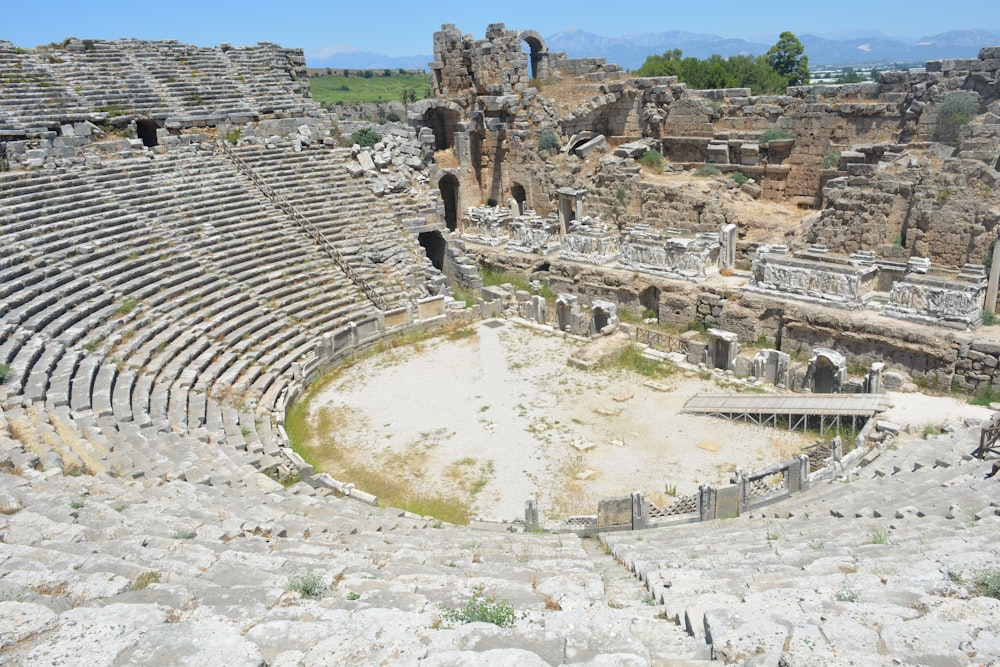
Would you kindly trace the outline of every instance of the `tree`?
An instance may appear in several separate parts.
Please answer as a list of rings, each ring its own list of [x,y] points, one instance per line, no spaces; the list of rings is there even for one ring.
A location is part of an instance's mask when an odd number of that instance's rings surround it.
[[[779,41],[767,51],[768,60],[773,69],[786,78],[791,86],[807,84],[809,80],[808,58],[804,53],[804,47],[793,33],[786,31],[780,34]]]

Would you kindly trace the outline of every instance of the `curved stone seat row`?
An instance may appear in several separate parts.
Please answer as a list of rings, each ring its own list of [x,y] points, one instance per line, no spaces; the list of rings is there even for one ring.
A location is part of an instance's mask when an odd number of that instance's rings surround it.
[[[996,479],[984,479],[992,464],[969,457],[978,442],[978,428],[901,444],[861,470],[855,482],[825,482],[789,502],[734,520],[689,525],[641,534],[608,534],[601,537],[617,557],[641,578],[652,595],[665,604],[668,615],[679,617],[693,633],[711,643],[716,659],[738,664],[765,653],[764,664],[774,664],[783,653],[790,664],[839,665],[854,660],[873,665],[912,664],[985,664],[1000,658],[1000,635],[989,621],[1000,609],[1000,600],[973,596],[969,583],[979,569],[996,567],[1000,504]]]
[[[158,118],[226,118],[247,119],[281,110],[300,110],[313,104],[303,93],[309,87],[297,79],[305,65],[301,52],[265,43],[244,47],[199,47],[171,41],[150,42],[125,39],[108,42],[100,40],[73,41],[25,50],[0,40],[0,130],[14,131],[51,126],[83,119],[111,119],[123,114]]]
[[[414,292],[412,284],[418,278],[422,279],[429,262],[415,238],[402,230],[397,220],[406,213],[401,197],[379,197],[372,193],[365,183],[351,177],[343,165],[352,159],[348,149],[315,148],[298,152],[280,148],[269,149],[261,146],[240,146],[236,150],[240,157],[339,248],[345,259],[382,293],[390,305],[400,305],[405,299],[427,295]],[[398,277],[414,276],[411,285],[400,284]]]
[[[108,470],[124,476],[181,474],[211,480],[213,474],[239,485],[255,479],[254,467],[273,473],[279,462],[275,435],[257,432],[292,379],[294,365],[311,359],[320,336],[372,315],[374,308],[328,257],[223,158],[206,152],[133,159],[65,173],[5,174],[2,200],[4,245],[0,258],[4,292],[0,362],[11,367],[2,386],[12,422],[50,468],[59,460],[66,469]],[[146,446],[162,455],[144,464]],[[66,431],[65,443],[51,434]],[[227,428],[223,414],[236,418]],[[406,275],[393,279],[403,286]]]
[[[607,601],[602,577],[574,535],[511,535],[440,526],[415,516],[368,507],[347,500],[315,497],[316,491],[300,483],[287,492],[195,484],[182,480],[126,480],[101,474],[75,477],[29,470],[18,476],[0,473],[4,569],[0,585],[0,657],[14,663],[95,661],[99,663],[161,664],[182,658],[199,664],[211,659],[234,665],[346,663],[507,664],[659,664],[708,665],[703,647],[674,624],[654,617],[656,610],[636,601],[635,607]],[[461,609],[477,596],[510,604],[513,627],[449,622],[445,609]],[[302,596],[304,575],[318,582],[316,600]]]

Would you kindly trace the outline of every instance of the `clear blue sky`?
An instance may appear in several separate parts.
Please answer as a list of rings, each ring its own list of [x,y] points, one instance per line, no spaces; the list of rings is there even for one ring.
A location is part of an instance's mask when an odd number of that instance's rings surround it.
[[[22,47],[32,47],[70,37],[105,39],[132,37],[143,39],[174,39],[202,46],[228,42],[237,45],[266,41],[305,49],[307,56],[352,49],[401,56],[432,53],[432,34],[444,23],[453,23],[464,32],[482,38],[488,23],[503,22],[510,28],[538,30],[545,37],[572,27],[609,37],[638,33],[676,30],[769,41],[785,29],[800,34],[835,35],[842,32],[918,37],[959,29],[1000,30],[1000,5],[997,0],[955,0],[946,3],[917,0],[833,0],[823,3],[806,0],[768,0],[764,2],[717,0],[711,2],[658,0],[551,2],[540,0],[399,2],[395,0],[301,2],[207,1],[173,0],[149,2],[110,0],[96,3],[64,0],[52,0],[39,4],[22,0],[10,0],[2,10],[0,37]]]

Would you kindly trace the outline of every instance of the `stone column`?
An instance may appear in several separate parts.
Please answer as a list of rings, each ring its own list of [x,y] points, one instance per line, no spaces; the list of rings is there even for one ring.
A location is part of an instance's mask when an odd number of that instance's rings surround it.
[[[716,519],[716,500],[717,492],[713,487],[704,485],[699,485],[698,499],[699,521],[706,521]]]
[[[868,377],[868,393],[873,394],[878,394],[882,393],[882,373],[884,369],[884,362],[874,362],[871,367]]]
[[[720,235],[721,245],[719,259],[719,268],[731,268],[735,265],[736,251],[736,238],[737,228],[735,224],[727,224],[722,229]]]
[[[632,530],[638,530],[646,528],[648,517],[648,507],[641,492],[634,492],[631,494],[632,506]]]
[[[1000,230],[998,230],[998,237],[994,243],[987,290],[984,307],[987,310],[992,313],[996,313],[996,302],[998,290],[998,283],[1000,283]]]
[[[539,527],[539,515],[537,501],[532,499],[526,501],[524,514],[525,530],[529,532],[537,530]]]

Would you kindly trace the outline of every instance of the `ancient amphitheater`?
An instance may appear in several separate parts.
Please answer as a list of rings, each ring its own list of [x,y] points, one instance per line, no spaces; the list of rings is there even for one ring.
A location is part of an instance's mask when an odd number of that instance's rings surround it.
[[[874,83],[791,88],[781,96],[753,96],[748,89],[693,91],[671,78],[635,79],[599,59],[575,60],[548,51],[540,35],[495,24],[479,40],[447,25],[434,35],[433,97],[408,106],[405,121],[376,128],[383,140],[370,149],[343,145],[351,129],[311,101],[302,52],[269,44],[204,48],[169,42],[75,40],[28,50],[0,40],[0,664],[372,665],[973,665],[1000,664],[999,480],[988,477],[996,424],[969,419],[911,439],[878,414],[885,392],[928,390],[981,393],[1000,384],[1000,337],[982,322],[995,312],[1000,206],[1000,47],[983,47],[978,59],[927,63],[926,71],[885,73]],[[596,342],[628,334],[649,355],[669,358],[735,389],[704,411],[792,424],[864,416],[858,439],[734,476],[734,482],[657,508],[622,479],[620,496],[602,502],[593,515],[553,524],[531,503],[520,522],[456,526],[375,504],[365,490],[314,470],[289,448],[284,411],[324,369],[392,335],[489,317]],[[558,295],[482,285],[480,265],[520,273]],[[734,397],[788,400],[780,407],[733,406]],[[453,289],[477,296],[475,306],[452,299]]]

